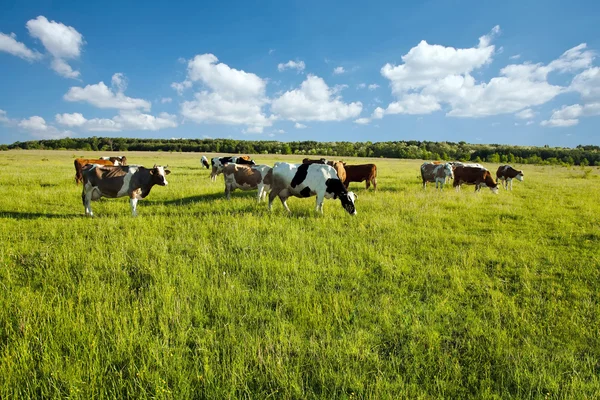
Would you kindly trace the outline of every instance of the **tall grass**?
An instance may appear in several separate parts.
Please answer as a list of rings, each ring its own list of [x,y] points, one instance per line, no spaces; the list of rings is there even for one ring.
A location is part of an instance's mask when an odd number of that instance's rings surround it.
[[[73,157],[93,153],[12,151],[0,152],[0,398],[374,398],[560,398],[600,398],[600,232],[599,169],[524,166],[526,182],[515,182],[513,191],[473,193],[473,186],[459,192],[420,187],[418,161],[377,159],[379,191],[365,190],[363,184],[350,184],[358,195],[356,217],[349,216],[336,200],[325,201],[323,217],[314,212],[315,199],[289,199],[290,216],[276,199],[272,213],[255,201],[255,192],[234,191],[231,202],[225,199],[222,178],[210,183],[207,170],[200,168],[199,153],[127,153],[130,164],[170,164],[169,187],[155,187],[149,197],[138,204],[138,218],[132,218],[126,198],[94,201],[95,218],[85,218],[79,188],[74,182]],[[299,161],[301,157],[256,156],[257,161],[271,164],[278,160]]]

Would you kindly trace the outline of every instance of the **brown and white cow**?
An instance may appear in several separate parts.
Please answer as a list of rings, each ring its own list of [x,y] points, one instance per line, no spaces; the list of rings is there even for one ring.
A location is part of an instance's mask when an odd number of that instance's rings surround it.
[[[493,193],[498,194],[498,187],[491,174],[487,169],[479,167],[474,167],[462,165],[459,165],[454,168],[454,180],[453,185],[458,191],[463,183],[475,185],[475,192],[480,191],[481,187],[488,187]]]
[[[211,181],[216,181],[216,177],[222,172],[224,166],[230,163],[248,165],[257,165],[249,156],[229,156],[227,157],[215,157],[211,159],[212,171],[210,175]]]
[[[259,202],[265,199],[267,194],[270,190],[272,183],[272,167],[265,165],[253,165],[253,166],[230,163],[225,166],[223,170],[225,185],[225,194],[229,200],[232,191],[236,189],[247,190],[258,189],[257,200]]]
[[[453,177],[453,168],[450,163],[438,164],[434,162],[426,162],[422,164],[420,169],[423,183],[423,189],[426,189],[426,182],[435,182],[436,189],[438,189],[438,183],[440,189],[442,189],[447,180]]]
[[[74,166],[76,171],[75,176],[75,181],[77,185],[83,180],[82,170],[85,165],[89,164],[108,165],[112,166],[117,165],[113,161],[101,159],[94,159],[78,158],[74,160]]]
[[[377,188],[377,183],[376,179],[377,175],[377,168],[375,164],[350,165],[343,163],[345,171],[346,177],[344,181],[345,188],[348,188],[350,182],[359,182],[366,181],[366,189],[369,189],[372,182],[375,191]]]
[[[110,161],[116,166],[122,165],[120,166],[126,166],[127,164],[127,157],[125,156],[107,156],[105,157],[100,157],[100,159]]]
[[[91,205],[91,201],[100,199],[101,197],[116,198],[125,196],[129,196],[133,216],[137,215],[136,208],[138,200],[145,198],[150,192],[154,185],[167,186],[168,184],[166,177],[171,172],[165,167],[155,165],[152,169],[148,169],[141,166],[103,166],[96,164],[86,165],[82,171],[83,175],[83,190],[81,195],[86,215],[93,216]]]
[[[522,181],[524,180],[524,175],[522,170],[515,170],[512,166],[508,165],[503,165],[498,168],[496,173],[497,177],[497,181],[502,181],[502,185],[507,191],[510,183],[510,190],[512,190],[512,180],[516,178],[517,180]]]

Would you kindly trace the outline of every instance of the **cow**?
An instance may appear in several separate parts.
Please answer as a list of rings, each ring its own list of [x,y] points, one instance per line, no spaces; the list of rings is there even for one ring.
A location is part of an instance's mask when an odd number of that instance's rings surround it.
[[[75,181],[77,185],[83,180],[82,171],[83,167],[87,164],[109,165],[112,166],[117,165],[113,161],[101,159],[94,159],[78,158],[74,160],[74,166],[76,171],[75,176]]]
[[[85,214],[90,217],[94,215],[91,208],[91,201],[100,199],[101,197],[116,198],[126,196],[130,196],[130,203],[133,216],[137,216],[136,208],[138,200],[145,198],[150,192],[154,185],[167,186],[166,175],[171,174],[166,165],[165,167],[156,165],[151,169],[144,168],[143,166],[103,166],[96,164],[86,165],[83,171],[83,189],[81,197],[85,210]]]
[[[376,179],[377,175],[377,168],[375,164],[349,165],[343,163],[345,171],[346,177],[344,181],[345,188],[348,188],[350,182],[359,182],[366,181],[366,189],[369,189],[372,182],[375,191],[377,188],[377,183]]]
[[[344,182],[346,178],[345,168],[344,167],[345,163],[338,161],[329,161],[324,158],[318,160],[314,159],[304,158],[302,161],[303,164],[326,164],[332,166],[336,171],[340,180]]]
[[[512,166],[508,165],[501,165],[497,170],[496,174],[498,182],[502,180],[502,185],[507,191],[510,183],[510,190],[512,190],[512,180],[515,178],[520,181],[524,181],[524,175],[522,170],[515,170]]]
[[[498,187],[491,174],[488,170],[484,168],[459,165],[454,168],[454,180],[453,185],[456,189],[458,191],[463,183],[475,185],[475,190],[476,192],[480,191],[481,187],[488,187],[494,194],[498,194]]]
[[[215,157],[211,159],[212,171],[210,175],[211,181],[215,181],[218,174],[222,173],[223,167],[229,163],[249,165],[256,165],[254,161],[248,156],[229,156],[227,157]]]
[[[268,192],[270,191],[272,183],[272,167],[265,165],[248,165],[229,163],[223,169],[225,185],[225,195],[229,201],[231,192],[236,189],[247,190],[258,189],[257,202],[265,199]]]
[[[283,162],[276,162],[273,168],[273,182],[269,196],[269,201],[268,210],[272,211],[272,204],[275,197],[279,197],[285,209],[290,212],[289,206],[288,208],[286,201],[290,196],[301,197],[307,197],[316,196],[316,211],[323,214],[323,202],[325,198],[339,198],[344,209],[351,215],[356,215],[355,201],[357,197],[353,192],[348,192],[346,188],[338,177],[334,168],[325,164],[291,164]]]
[[[209,161],[208,161],[207,157],[203,155],[201,158],[201,164],[207,169],[211,168],[210,167]]]
[[[443,189],[446,180],[453,177],[453,169],[451,163],[439,164],[426,162],[421,165],[421,175],[423,183],[423,189],[426,189],[426,182],[435,182],[436,189],[438,189],[438,183],[440,189]]]
[[[127,164],[127,157],[125,156],[109,156],[105,157],[100,157],[100,159],[105,160],[111,161],[113,164],[113,165],[117,166],[121,165],[122,166],[126,166]]]

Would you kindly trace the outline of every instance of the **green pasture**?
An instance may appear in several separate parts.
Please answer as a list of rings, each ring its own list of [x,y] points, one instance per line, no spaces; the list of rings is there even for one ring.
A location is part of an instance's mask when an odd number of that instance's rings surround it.
[[[337,200],[325,200],[323,216],[314,213],[315,198],[287,200],[293,214],[287,215],[278,199],[269,214],[266,203],[256,204],[255,192],[234,191],[231,202],[225,199],[222,175],[214,183],[200,164],[200,153],[126,153],[129,164],[169,164],[168,187],[154,187],[147,199],[138,202],[138,218],[131,217],[128,198],[93,201],[94,218],[85,218],[80,186],[75,186],[73,158],[114,155],[73,151],[0,151],[0,399],[67,398],[341,399],[600,399],[600,170],[596,167],[513,166],[524,169],[525,182],[514,181],[512,193],[501,188],[498,195],[466,185],[459,193],[449,185],[442,191],[420,186],[419,160],[347,159],[348,164],[374,162],[378,167],[378,192],[353,182],[350,188],[358,194],[356,217],[348,215]],[[254,155],[258,163],[299,162],[304,156]],[[495,175],[497,165],[485,164]]]

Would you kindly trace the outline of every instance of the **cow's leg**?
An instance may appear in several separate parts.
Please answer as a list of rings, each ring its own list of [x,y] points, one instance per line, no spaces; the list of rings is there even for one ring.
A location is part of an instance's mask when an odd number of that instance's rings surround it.
[[[272,209],[272,205],[273,201],[279,194],[281,190],[282,189],[273,188],[270,193],[269,196],[268,208],[270,212]]]
[[[426,182],[427,184],[426,180],[423,180],[423,188],[425,191],[426,187]]]
[[[231,187],[228,183],[225,183],[225,195],[228,201],[229,199],[230,201]]]
[[[512,191],[513,186],[512,185],[513,181],[512,183],[512,179],[508,180],[507,181],[507,191],[508,189],[508,185],[510,182],[510,190]]]
[[[82,193],[82,199],[85,210],[86,215],[92,217],[93,213],[91,208],[91,204],[93,193],[94,188],[89,184],[85,184]]]
[[[323,214],[323,210],[324,194],[317,194],[316,199],[316,212],[321,212],[319,213]]]
[[[130,199],[130,203],[132,212],[132,216],[135,217],[137,216],[137,210],[136,210],[138,199],[135,197],[131,197]]]
[[[285,196],[279,195],[280,201],[281,199],[282,204],[289,214],[291,211],[288,206],[286,202],[288,197],[289,196]]]
[[[261,199],[263,196],[264,188],[264,184],[258,184],[257,202],[258,203],[260,203]]]
[[[377,189],[377,182],[376,178],[373,178],[372,181],[375,192]]]
[[[366,184],[366,189],[369,189],[370,185],[370,180],[367,178],[365,182]]]

